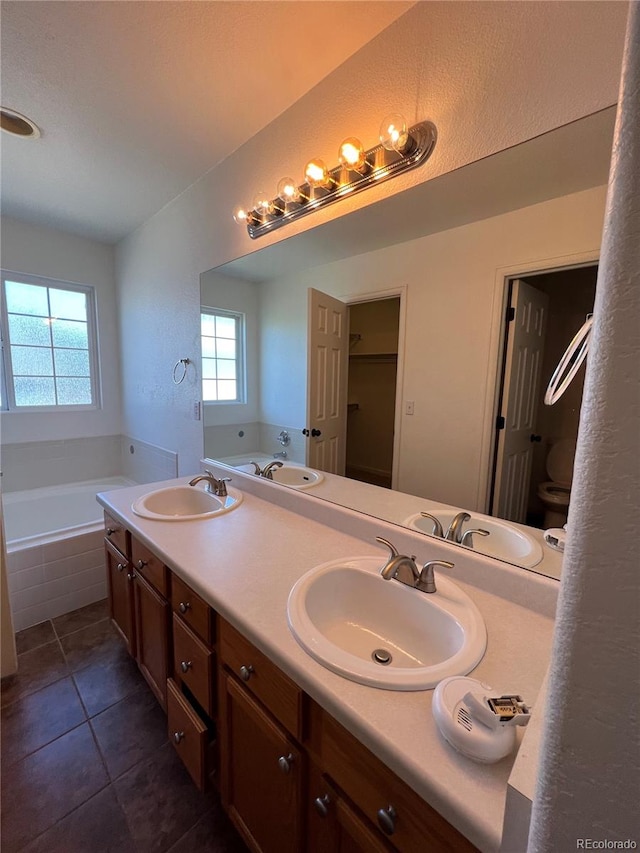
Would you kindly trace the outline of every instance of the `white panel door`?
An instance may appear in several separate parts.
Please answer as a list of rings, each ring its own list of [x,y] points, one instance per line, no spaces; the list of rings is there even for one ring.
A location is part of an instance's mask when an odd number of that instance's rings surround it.
[[[496,476],[492,511],[495,516],[525,524],[532,460],[532,443],[535,432],[535,419],[540,396],[540,382],[548,309],[548,295],[517,279],[513,284],[511,304],[515,313],[509,325],[501,413],[504,420],[504,427],[499,434],[496,467]]]
[[[308,340],[307,427],[308,431],[306,461],[309,467],[341,475],[345,473],[348,359],[348,317],[346,304],[313,288],[308,289]]]

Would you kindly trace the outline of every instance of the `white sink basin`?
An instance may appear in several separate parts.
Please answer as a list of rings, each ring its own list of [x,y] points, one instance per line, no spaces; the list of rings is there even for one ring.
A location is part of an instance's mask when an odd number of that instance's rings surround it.
[[[483,529],[488,531],[489,535],[483,537],[473,536],[473,550],[480,553],[518,565],[525,568],[532,568],[542,560],[543,553],[541,544],[524,531],[511,525],[507,522],[483,515],[470,513],[471,518],[462,525],[462,533],[474,529]],[[433,534],[433,522],[417,513],[404,520],[404,525],[424,533]],[[433,509],[428,511],[440,521],[445,532],[458,511]]]
[[[143,495],[132,504],[132,511],[137,515],[143,518],[166,521],[188,521],[209,518],[235,509],[242,502],[242,493],[229,488],[227,497],[218,497],[196,486],[183,485],[155,490]]]
[[[324,479],[324,475],[320,472],[302,466],[286,465],[280,468],[276,468],[272,469],[272,477],[273,481],[297,489],[308,489],[318,484]]]
[[[445,677],[468,674],[483,657],[486,646],[486,628],[481,615],[471,600],[458,586],[436,571],[437,592],[429,595],[394,580],[384,580],[379,573],[385,557],[354,557],[326,563],[306,573],[292,588],[287,604],[288,622],[292,633],[308,654],[329,669],[357,682],[385,689],[404,691],[430,689]],[[388,664],[377,663],[372,656],[378,650],[392,657]]]

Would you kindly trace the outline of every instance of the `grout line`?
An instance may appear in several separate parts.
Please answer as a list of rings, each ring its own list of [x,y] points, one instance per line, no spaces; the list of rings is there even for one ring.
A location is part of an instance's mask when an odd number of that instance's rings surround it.
[[[86,630],[109,620],[109,616],[107,616],[69,632],[65,634],[59,635],[56,634],[57,639],[61,640],[73,636],[73,635]],[[54,629],[55,632],[55,626]]]

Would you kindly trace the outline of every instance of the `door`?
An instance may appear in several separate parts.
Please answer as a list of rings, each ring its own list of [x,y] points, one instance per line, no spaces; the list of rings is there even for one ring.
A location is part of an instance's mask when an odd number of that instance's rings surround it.
[[[140,670],[163,709],[166,710],[166,688],[169,665],[168,643],[169,625],[169,609],[167,601],[156,592],[150,584],[146,582],[139,572],[135,572],[134,589],[136,636],[136,657]]]
[[[539,395],[543,353],[548,311],[548,296],[521,280],[515,280],[512,286],[511,306],[513,310],[508,327],[501,409],[502,420],[498,440],[492,514],[519,523],[526,523],[526,510],[533,454],[532,443],[535,437],[535,420]]]
[[[346,304],[313,288],[309,288],[308,303],[308,341],[307,412],[307,443],[306,464],[313,468],[341,475],[345,474],[346,441],[348,346],[348,325]]]

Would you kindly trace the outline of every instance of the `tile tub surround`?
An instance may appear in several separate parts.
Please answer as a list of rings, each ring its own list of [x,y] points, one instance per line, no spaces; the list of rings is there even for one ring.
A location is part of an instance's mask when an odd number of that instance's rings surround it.
[[[166,719],[132,661],[128,657],[107,616],[106,600],[17,633],[19,670],[16,675],[2,681],[2,850],[7,853],[108,853],[139,853],[143,851],[205,853],[247,853],[215,797],[199,794],[167,740]]]
[[[449,747],[438,734],[431,712],[432,691],[398,693],[359,685],[329,671],[306,655],[286,626],[286,604],[290,588],[303,573],[328,560],[360,555],[377,555],[383,564],[387,553],[374,542],[376,534],[389,538],[403,552],[416,553],[419,559],[450,559],[457,565],[448,573],[476,603],[486,622],[489,639],[487,653],[472,675],[499,689],[519,692],[533,705],[548,664],[558,583],[363,515],[299,493],[238,473],[233,484],[244,491],[244,501],[238,510],[214,519],[179,524],[146,520],[131,514],[131,502],[150,490],[147,485],[100,495],[98,500],[176,573],[297,683],[482,851],[499,850],[508,782],[514,756],[488,767],[469,761]],[[185,484],[187,477],[156,486]]]

